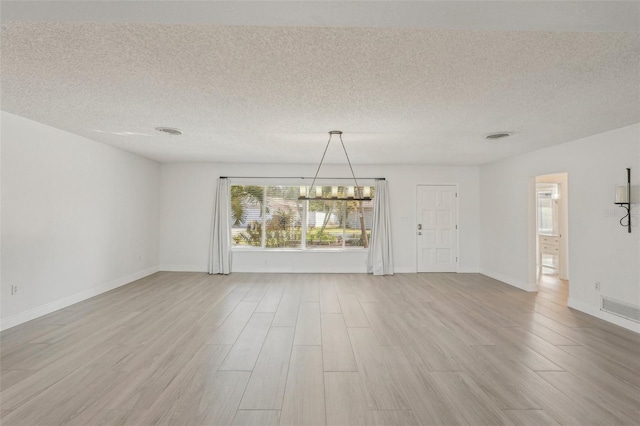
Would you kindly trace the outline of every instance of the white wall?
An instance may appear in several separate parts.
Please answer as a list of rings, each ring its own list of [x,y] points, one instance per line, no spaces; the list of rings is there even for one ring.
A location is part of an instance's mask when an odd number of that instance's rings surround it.
[[[248,164],[176,163],[168,163],[161,166],[161,208],[160,269],[168,270],[206,271],[209,248],[209,235],[211,228],[211,217],[217,177],[222,176],[306,176],[314,174],[316,165],[270,165]],[[355,175],[365,177],[384,177],[388,180],[390,191],[395,268],[396,272],[416,272],[415,208],[416,184],[459,184],[459,227],[460,231],[459,272],[478,272],[479,206],[479,171],[477,167],[390,166],[362,166],[354,165]],[[234,251],[232,271],[276,272],[365,272],[366,253],[362,250],[327,253],[291,252],[248,252]],[[343,165],[323,165],[320,176],[349,177],[348,169]]]
[[[157,271],[158,257],[160,167],[158,163],[3,111],[1,117],[2,180],[1,231],[2,264],[1,281],[1,325],[4,329],[82,300]],[[18,285],[18,294],[11,295],[11,285]]]
[[[636,229],[630,234],[619,223],[621,209],[613,204],[615,185],[626,183],[626,167],[632,168],[632,185],[640,184],[640,124],[634,125],[485,165],[480,168],[481,213],[480,256],[481,272],[516,286],[530,290],[536,289],[532,279],[530,265],[532,243],[529,230],[531,209],[530,190],[534,175],[568,172],[569,252],[570,306],[615,323],[639,331],[638,324],[600,311],[601,295],[640,305],[640,231],[637,204],[633,206],[633,221]],[[601,282],[600,293],[594,289],[595,280]]]

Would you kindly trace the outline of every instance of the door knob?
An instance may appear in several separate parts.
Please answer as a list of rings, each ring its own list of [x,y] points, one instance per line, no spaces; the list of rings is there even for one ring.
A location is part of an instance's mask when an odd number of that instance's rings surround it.
[[[418,224],[418,230],[421,230],[422,229],[422,225],[420,224]]]
[[[422,233],[420,232],[418,232],[418,235],[422,235]]]

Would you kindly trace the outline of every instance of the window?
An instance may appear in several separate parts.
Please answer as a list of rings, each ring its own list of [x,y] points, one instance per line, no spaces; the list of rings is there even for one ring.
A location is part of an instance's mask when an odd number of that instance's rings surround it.
[[[537,200],[538,234],[547,235],[558,235],[558,206],[557,199],[554,198],[554,195],[559,193],[557,184],[551,184],[547,185],[538,185],[537,192]]]
[[[300,186],[255,186],[231,185],[232,247],[251,247],[289,249],[303,249],[368,248],[373,211],[373,201],[317,200],[299,200]],[[341,196],[348,191],[348,187],[338,187],[338,195]],[[324,187],[325,197],[331,195],[331,187]]]

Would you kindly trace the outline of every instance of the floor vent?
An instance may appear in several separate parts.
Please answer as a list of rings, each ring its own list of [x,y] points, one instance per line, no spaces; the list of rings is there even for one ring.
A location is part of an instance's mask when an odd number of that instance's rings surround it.
[[[602,306],[601,310],[606,312],[611,313],[636,322],[640,323],[640,306],[630,304],[612,299],[603,297],[602,300]]]

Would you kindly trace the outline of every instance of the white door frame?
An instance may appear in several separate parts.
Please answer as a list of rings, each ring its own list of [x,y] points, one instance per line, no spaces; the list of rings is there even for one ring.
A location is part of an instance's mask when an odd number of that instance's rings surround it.
[[[536,188],[536,176],[534,176],[529,178],[528,185],[528,232],[529,236],[528,247],[528,255],[529,259],[528,268],[528,287],[527,291],[537,291],[537,260],[538,256],[537,243],[537,211]]]
[[[559,218],[559,224],[561,232],[561,259],[559,263],[559,277],[564,280],[570,280],[570,274],[569,241],[570,237],[569,228],[569,207],[568,198],[570,197],[569,190],[569,183],[570,177],[568,172],[563,171],[552,173],[546,173],[530,177],[528,183],[528,220],[529,237],[528,246],[529,261],[528,270],[528,277],[529,291],[537,291],[538,278],[537,273],[538,252],[537,219],[536,181],[538,176],[557,175],[564,175],[564,180],[560,181],[561,187],[561,200],[560,204],[561,214]]]
[[[418,273],[418,228],[419,219],[416,214],[418,205],[418,191],[421,186],[454,186],[456,194],[456,213],[455,217],[456,225],[456,255],[457,259],[455,267],[455,273],[459,273],[460,246],[459,237],[460,233],[459,218],[460,211],[459,204],[460,197],[459,184],[457,183],[435,183],[420,183],[416,184],[416,189],[414,192],[414,228],[413,228],[415,239],[415,273]]]

